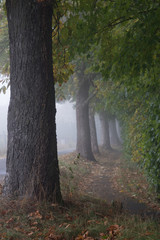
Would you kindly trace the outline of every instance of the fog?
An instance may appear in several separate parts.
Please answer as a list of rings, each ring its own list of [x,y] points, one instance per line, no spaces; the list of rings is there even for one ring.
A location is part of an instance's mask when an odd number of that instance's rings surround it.
[[[62,104],[56,104],[57,113],[56,116],[57,136],[58,148],[58,150],[75,149],[76,145],[76,117],[75,110],[72,103],[66,102]]]
[[[58,150],[59,152],[67,150],[74,150],[76,147],[76,116],[74,106],[74,104],[69,102],[64,102],[62,103],[57,103],[56,106],[57,111],[56,114],[57,140]],[[5,156],[6,152],[7,144],[7,115],[10,96],[10,89],[8,89],[4,95],[1,91],[0,96],[0,156]],[[103,144],[102,143],[101,135],[102,131],[100,124],[100,122],[98,116],[96,116],[96,125],[98,141],[99,145]],[[117,128],[119,137],[120,139],[120,132],[118,122],[117,123]],[[111,142],[112,144],[112,132],[110,132]]]
[[[10,94],[10,90],[8,89],[5,94],[2,91],[0,94],[0,156],[2,156],[6,154],[7,138],[7,115],[9,102]],[[0,89],[2,86],[2,84],[0,84]]]
[[[76,145],[76,120],[75,111],[73,107],[73,103],[66,102],[62,104],[57,103],[56,106],[57,111],[56,116],[57,131],[57,135],[58,151],[69,150],[69,149],[74,150]],[[6,93],[7,94],[0,93],[0,155],[5,155],[6,151],[7,139],[7,115],[9,102],[10,94],[10,90],[8,89]]]

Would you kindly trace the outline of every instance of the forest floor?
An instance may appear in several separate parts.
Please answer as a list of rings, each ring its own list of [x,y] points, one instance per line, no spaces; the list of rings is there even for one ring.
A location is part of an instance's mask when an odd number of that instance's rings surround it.
[[[90,162],[80,157],[75,153],[71,153],[59,157],[61,185],[61,189],[64,201],[64,205],[53,204],[46,201],[42,203],[35,201],[30,201],[26,198],[20,200],[7,199],[2,196],[0,198],[0,239],[3,240],[95,240],[160,240],[160,218],[159,220],[160,205],[157,200],[157,196],[149,186],[142,172],[137,168],[135,164],[125,160],[120,152],[115,151],[103,152],[100,156],[96,156],[97,163]]]
[[[160,202],[158,202],[157,196],[153,189],[149,185],[142,171],[137,167],[135,163],[125,160],[121,152],[117,150],[112,151],[108,152],[103,151],[100,156],[96,156],[97,163],[90,162],[76,157],[76,153],[72,153],[60,157],[60,162],[63,170],[63,163],[69,167],[74,179],[73,181],[74,185],[76,181],[76,189],[82,194],[86,194],[90,196],[105,200],[109,203],[132,214],[137,214],[145,217],[145,215],[160,218]]]

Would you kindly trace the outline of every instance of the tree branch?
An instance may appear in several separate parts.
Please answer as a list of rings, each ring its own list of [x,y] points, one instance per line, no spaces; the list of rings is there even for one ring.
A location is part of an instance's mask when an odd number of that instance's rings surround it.
[[[89,99],[87,99],[81,104],[84,105],[88,104],[90,100],[96,96],[97,92],[97,90],[96,90],[87,98]]]
[[[96,33],[101,33],[105,31],[106,29],[115,27],[115,26],[128,21],[131,20],[139,18],[136,16],[131,16],[127,18],[124,16],[119,18],[118,18],[111,22],[107,25],[101,30],[98,32]],[[154,9],[142,11],[138,12],[138,16],[140,14],[146,14],[152,11],[158,10],[156,9],[158,8],[154,8]]]

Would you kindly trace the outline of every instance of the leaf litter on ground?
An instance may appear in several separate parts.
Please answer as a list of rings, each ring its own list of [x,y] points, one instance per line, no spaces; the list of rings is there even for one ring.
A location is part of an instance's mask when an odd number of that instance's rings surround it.
[[[98,163],[94,164],[81,158],[76,159],[76,153],[73,153],[60,157],[61,182],[61,186],[64,202],[63,207],[57,204],[45,202],[41,203],[35,201],[31,201],[27,199],[16,200],[12,200],[1,197],[0,200],[0,239],[9,240],[28,240],[32,239],[37,240],[102,240],[130,240],[143,240],[160,239],[160,225],[158,222],[151,219],[143,219],[138,216],[132,216],[126,213],[120,212],[112,205],[101,199],[98,199],[85,193],[87,189],[84,183],[89,182],[90,185],[96,176],[103,177],[109,170],[109,164],[106,168],[106,161],[116,160],[114,155],[112,160],[111,154],[107,157],[105,156],[97,157]],[[117,172],[110,175],[112,180],[119,178]]]

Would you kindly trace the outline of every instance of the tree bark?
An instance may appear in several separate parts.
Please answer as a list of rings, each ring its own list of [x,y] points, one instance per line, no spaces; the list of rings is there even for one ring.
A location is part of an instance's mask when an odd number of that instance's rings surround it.
[[[109,127],[109,120],[106,112],[102,111],[99,114],[101,124],[102,134],[102,145],[103,149],[108,150],[112,150],[110,142]]]
[[[7,174],[5,181],[4,193],[13,196],[22,196],[26,195],[30,197],[35,197],[40,200],[44,199],[54,201],[61,201],[61,197],[59,179],[59,171],[57,155],[56,124],[55,126],[55,99],[52,60],[52,11],[53,7],[50,1],[16,0],[7,0],[6,3],[9,29],[10,51],[10,79],[11,95],[8,116],[8,139],[7,162]]]
[[[92,152],[91,145],[90,129],[89,122],[89,101],[86,100],[89,98],[89,85],[90,87],[89,74],[85,75],[84,70],[85,72],[85,64],[83,63],[82,62],[79,71],[78,69],[79,73],[77,73],[78,79],[78,89],[76,97],[76,111],[77,131],[77,152],[80,153],[81,156],[91,161],[95,161],[95,159]]]
[[[94,111],[93,113],[92,109],[90,109],[89,114],[90,129],[91,139],[91,144],[93,153],[98,154],[100,154],[98,145],[97,136],[96,127],[95,120]]]
[[[111,145],[120,146],[121,144],[120,140],[118,136],[116,125],[116,118],[113,116],[111,116],[109,120],[110,137],[110,139]]]

